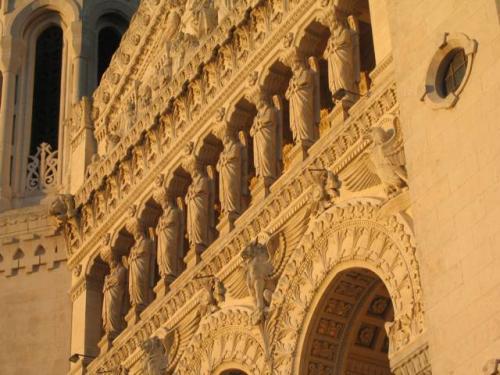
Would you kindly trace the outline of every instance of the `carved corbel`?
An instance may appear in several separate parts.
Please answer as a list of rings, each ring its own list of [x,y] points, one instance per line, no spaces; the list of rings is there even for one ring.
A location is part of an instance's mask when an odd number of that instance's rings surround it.
[[[82,236],[82,229],[79,210],[75,206],[74,196],[69,194],[59,194],[51,204],[49,209],[49,213],[55,220],[57,228],[64,230],[63,231],[68,251],[71,254],[80,244]]]

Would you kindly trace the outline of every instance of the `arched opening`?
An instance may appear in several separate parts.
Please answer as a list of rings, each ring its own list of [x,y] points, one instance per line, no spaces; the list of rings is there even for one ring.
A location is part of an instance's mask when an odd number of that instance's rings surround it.
[[[58,26],[50,26],[41,33],[37,39],[36,44],[33,98],[32,113],[32,126],[30,146],[30,155],[36,154],[37,148],[40,144],[45,143],[49,144],[53,150],[58,148],[59,117],[60,105],[61,81],[63,41],[63,30]]]
[[[248,375],[243,371],[235,369],[231,369],[223,371],[220,375]]]
[[[112,57],[114,53],[118,47],[121,39],[121,35],[115,28],[111,27],[105,27],[99,32],[98,41],[98,57],[97,80],[99,84],[103,74],[109,65]]]
[[[371,271],[359,268],[354,268],[342,272],[337,275],[326,290],[315,309],[309,324],[301,360],[301,374],[368,374],[391,375],[388,355],[389,340],[385,330],[385,323],[394,320],[393,306],[389,293],[381,279]]]
[[[100,17],[97,23],[98,36],[97,37],[97,55],[96,74],[97,84],[99,84],[102,77],[110,63],[113,55],[118,48],[123,34],[127,30],[129,23],[125,18],[118,14],[114,13],[106,14]]]

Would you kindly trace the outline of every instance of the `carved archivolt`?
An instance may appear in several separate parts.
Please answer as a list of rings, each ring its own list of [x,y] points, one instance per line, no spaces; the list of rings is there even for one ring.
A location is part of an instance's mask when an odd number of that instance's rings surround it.
[[[217,311],[200,321],[200,325],[183,354],[174,373],[179,375],[190,374],[213,374],[228,364],[245,370],[249,375],[266,374],[265,347],[258,328],[252,324],[252,310],[247,307],[231,307]]]
[[[304,340],[305,327],[324,290],[341,270],[353,267],[367,268],[377,274],[385,284],[390,294],[395,310],[395,321],[388,324],[390,343],[390,357],[410,343],[424,331],[422,296],[420,279],[412,231],[400,214],[382,217],[379,213],[382,203],[372,198],[352,203],[347,202],[329,209],[312,221],[301,243],[292,255],[275,291],[271,308],[275,328],[270,331],[275,369],[281,374],[298,373],[301,346]]]

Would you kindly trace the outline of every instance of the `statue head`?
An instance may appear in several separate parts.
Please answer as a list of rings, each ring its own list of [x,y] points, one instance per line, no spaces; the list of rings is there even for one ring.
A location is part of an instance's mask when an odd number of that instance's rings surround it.
[[[299,52],[297,51],[294,55],[291,66],[292,72],[295,73],[299,72],[305,69],[306,65],[304,56]]]
[[[259,111],[265,109],[269,104],[269,96],[262,88],[259,92],[256,106]]]

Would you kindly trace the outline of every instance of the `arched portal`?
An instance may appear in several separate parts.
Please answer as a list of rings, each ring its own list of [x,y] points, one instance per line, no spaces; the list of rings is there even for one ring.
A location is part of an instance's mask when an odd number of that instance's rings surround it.
[[[386,287],[379,277],[372,272],[361,268],[352,268],[339,273],[329,285],[315,309],[307,329],[306,340],[302,353],[300,374],[368,374],[387,375],[391,374],[388,355],[389,341],[384,327],[386,322],[394,320],[394,313],[392,303]]]

